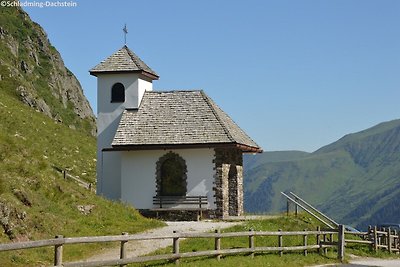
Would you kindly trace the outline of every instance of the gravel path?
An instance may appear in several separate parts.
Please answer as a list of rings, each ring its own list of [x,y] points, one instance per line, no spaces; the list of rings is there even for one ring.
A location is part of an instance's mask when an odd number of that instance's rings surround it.
[[[207,232],[216,229],[221,229],[230,227],[236,225],[243,223],[241,222],[228,222],[198,221],[187,221],[183,222],[166,222],[167,226],[160,228],[150,230],[140,234],[140,235],[147,234],[150,236],[160,236],[170,234],[174,231],[183,232],[197,233],[202,232]],[[164,240],[160,239],[161,240],[135,241],[131,241],[127,243],[127,257],[143,256],[157,250],[158,249],[167,247],[172,245],[172,240],[168,239]],[[99,254],[87,259],[89,261],[110,260],[119,258],[120,248],[118,247],[111,249],[106,249],[102,250]]]
[[[400,259],[389,259],[371,258],[365,257],[351,256],[354,258],[350,260],[348,264],[339,264],[341,263],[332,264],[316,265],[311,267],[399,267],[400,265]]]
[[[350,260],[350,264],[352,264],[348,266],[370,266],[389,267],[399,267],[400,265],[400,259],[387,259],[369,258],[360,258],[362,259]]]

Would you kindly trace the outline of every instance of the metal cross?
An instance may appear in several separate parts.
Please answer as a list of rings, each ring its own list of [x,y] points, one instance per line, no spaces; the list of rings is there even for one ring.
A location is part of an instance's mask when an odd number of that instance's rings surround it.
[[[123,30],[124,34],[124,38],[125,46],[127,42],[126,41],[126,36],[128,32],[126,24],[125,23]]]

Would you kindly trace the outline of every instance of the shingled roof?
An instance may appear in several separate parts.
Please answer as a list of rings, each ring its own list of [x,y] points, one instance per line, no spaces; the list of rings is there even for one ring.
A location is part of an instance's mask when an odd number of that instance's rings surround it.
[[[244,151],[249,152],[261,152],[260,147],[223,111],[201,90],[194,91],[146,91],[139,108],[135,110],[125,110],[120,121],[116,134],[112,143],[114,149],[122,148],[139,149],[150,146],[161,147],[170,146],[187,145],[211,147],[221,145],[235,145]]]
[[[148,66],[131,50],[125,45],[123,47],[106,59],[104,60],[89,71],[91,75],[98,76],[96,75],[100,73],[121,72],[143,72],[150,75],[154,79],[158,79],[159,77],[155,71],[154,71]]]

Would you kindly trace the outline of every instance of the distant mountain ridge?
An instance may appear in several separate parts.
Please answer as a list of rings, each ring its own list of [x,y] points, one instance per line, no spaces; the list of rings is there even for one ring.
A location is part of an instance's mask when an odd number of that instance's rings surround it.
[[[260,155],[245,156],[245,178],[244,182],[245,192],[245,210],[249,212],[276,212],[284,210],[286,203],[280,195],[280,191],[293,191],[338,221],[360,227],[385,221],[400,222],[400,119],[379,124],[373,127],[357,133],[347,135],[335,142],[319,149],[312,153],[287,151],[275,152],[267,152]]]

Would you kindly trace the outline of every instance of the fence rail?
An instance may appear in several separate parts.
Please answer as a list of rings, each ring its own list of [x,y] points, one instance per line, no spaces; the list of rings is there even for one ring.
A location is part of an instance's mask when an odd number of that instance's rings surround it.
[[[328,248],[337,248],[338,259],[343,260],[345,253],[345,245],[351,243],[368,245],[373,249],[377,250],[382,248],[390,252],[398,252],[400,244],[400,237],[398,233],[389,229],[384,231],[377,230],[377,228],[370,227],[368,232],[363,232],[357,233],[344,231],[344,225],[339,225],[339,230],[320,230],[320,227],[315,231],[261,231],[233,232],[221,233],[219,229],[212,233],[173,233],[161,236],[149,236],[144,234],[138,235],[130,235],[124,232],[122,235],[104,236],[78,237],[66,238],[62,236],[57,236],[53,239],[4,244],[0,244],[0,252],[5,251],[18,250],[45,247],[54,247],[54,266],[80,266],[84,267],[93,266],[101,266],[118,265],[123,266],[130,263],[140,263],[161,260],[174,260],[177,264],[181,258],[186,258],[206,256],[211,257],[215,256],[219,260],[223,255],[242,254],[248,254],[254,258],[254,253],[271,252],[277,252],[282,256],[284,252],[301,251],[306,256],[309,251],[316,250],[320,253],[326,253]],[[73,244],[99,243],[103,242],[120,242],[120,255],[114,259],[110,260],[94,261],[63,262],[63,246]],[[129,241],[152,240],[158,239],[172,239],[172,253],[159,255],[132,257],[128,257],[126,253],[126,245]],[[209,238],[214,239],[214,250],[199,251],[193,252],[180,252],[180,240],[192,238]],[[225,238],[231,238],[234,237],[244,237],[248,238],[248,246],[246,247],[221,249],[221,240]],[[277,246],[256,246],[256,241],[257,237],[269,237],[277,237]],[[302,244],[295,246],[284,246],[283,238],[286,236],[298,236],[302,237]],[[349,235],[355,235],[360,236],[365,239],[349,239]],[[311,244],[308,236],[316,236],[316,242]]]
[[[335,231],[302,231],[286,232],[282,231],[270,232],[261,231],[235,232],[222,233],[218,230],[214,233],[174,233],[167,235],[153,237],[146,235],[128,235],[126,232],[121,235],[107,236],[83,237],[66,238],[62,236],[57,236],[53,239],[6,244],[0,244],[0,252],[5,251],[25,249],[54,246],[54,266],[94,266],[125,265],[131,263],[146,262],[160,260],[173,260],[178,263],[180,258],[187,258],[205,256],[214,256],[220,259],[222,255],[243,254],[249,254],[253,257],[254,253],[269,252],[279,252],[281,256],[283,252],[296,251],[303,251],[305,256],[309,250],[318,250],[325,249],[329,247],[338,247],[337,243],[327,244],[320,242],[319,237],[333,236],[338,233]],[[63,262],[63,246],[71,244],[98,243],[101,242],[120,242],[121,246],[119,258],[111,260],[95,261]],[[172,239],[172,253],[160,255],[135,257],[127,257],[126,252],[126,244],[128,241],[151,240],[156,239]],[[193,252],[180,252],[179,246],[180,242],[183,239],[198,238],[214,238],[214,250],[210,250]],[[226,238],[231,238],[234,237],[247,237],[249,240],[249,247],[221,249],[221,239]],[[264,247],[266,246],[255,246],[255,237],[260,237],[263,236],[273,236],[278,237],[278,246]],[[303,241],[302,245],[296,246],[283,246],[282,240],[284,236],[303,236]],[[317,240],[315,244],[308,244],[308,236],[317,236]]]
[[[92,183],[89,183],[84,181],[78,177],[74,176],[67,172],[67,170],[60,168],[56,166],[53,166],[54,169],[59,172],[62,173],[64,179],[70,178],[71,179],[78,183],[78,185],[87,189],[93,192],[96,192],[96,190]]]

